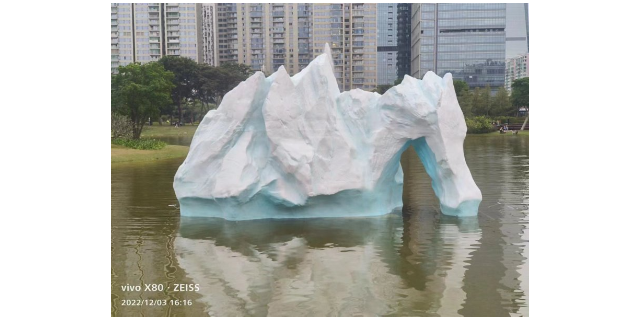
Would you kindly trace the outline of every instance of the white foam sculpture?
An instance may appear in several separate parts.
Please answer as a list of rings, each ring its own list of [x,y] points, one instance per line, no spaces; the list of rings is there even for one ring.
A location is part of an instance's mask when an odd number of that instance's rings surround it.
[[[402,205],[403,173],[400,164],[400,155],[410,146],[414,147],[432,180],[432,184],[443,214],[458,216],[476,216],[482,196],[471,175],[464,158],[463,143],[467,128],[457,100],[451,75],[447,74],[442,78],[428,71],[422,81],[406,75],[402,82],[382,95],[357,89],[340,93],[333,71],[330,49],[327,44],[323,52],[299,73],[290,78],[283,66],[266,79],[262,72],[257,72],[225,95],[218,109],[208,112],[195,132],[187,158],[175,174],[174,187],[182,216],[220,217],[231,220],[243,220],[271,218],[345,217],[383,215]]]

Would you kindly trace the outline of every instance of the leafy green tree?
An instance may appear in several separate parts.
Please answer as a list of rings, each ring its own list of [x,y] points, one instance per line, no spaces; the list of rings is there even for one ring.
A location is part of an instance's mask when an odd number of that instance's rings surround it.
[[[174,88],[171,93],[171,97],[178,110],[178,119],[181,124],[183,120],[183,101],[194,97],[197,89],[196,85],[198,78],[198,64],[193,60],[187,57],[169,56],[165,56],[158,61],[166,70],[171,71],[174,75]]]
[[[511,100],[514,107],[520,107],[524,106],[528,108],[529,106],[529,79],[530,78],[526,77],[513,81],[512,86]]]
[[[198,64],[198,78],[196,86],[197,88],[197,96],[199,100],[204,104],[200,106],[201,112],[203,108],[209,109],[208,104],[214,102],[216,94],[218,87],[224,85],[224,79],[219,68],[211,66],[207,64]]]
[[[460,100],[463,92],[466,90],[467,91],[469,90],[469,86],[468,85],[465,81],[461,80],[454,80],[453,83],[458,100]]]
[[[217,105],[219,105],[223,97],[230,91],[237,86],[240,82],[244,81],[254,73],[250,66],[244,64],[230,63],[225,63],[218,67],[218,72],[219,81],[214,92],[214,100]]]
[[[458,102],[465,117],[469,117],[473,115],[473,94],[467,89],[463,90],[462,89],[462,93],[460,97],[458,97]]]
[[[475,115],[482,115],[481,100],[481,91],[479,87],[475,87],[473,94],[471,96],[471,106],[472,114]]]
[[[402,82],[403,78],[399,78],[394,81],[394,86],[398,85]]]
[[[529,120],[529,77],[515,80],[511,86],[511,102],[515,108],[526,107],[527,109],[527,117],[524,121],[520,130],[524,130],[524,128]]]
[[[489,114],[490,109],[491,105],[491,89],[489,85],[486,85],[485,88],[481,89],[480,104],[480,110],[482,113],[478,114],[488,116]]]
[[[173,78],[173,73],[165,70],[161,64],[154,62],[142,65],[137,63],[130,64],[126,66],[119,66],[117,74],[112,74],[111,83],[111,95],[112,111],[128,116],[132,123],[132,135],[133,139],[139,139],[144,125],[150,117],[155,119],[159,115],[160,107],[167,104],[171,103],[171,91],[174,86],[172,82]]]
[[[492,116],[501,116],[510,114],[512,110],[511,103],[509,95],[507,91],[504,87],[499,87],[498,91],[494,97],[493,96],[489,114]]]

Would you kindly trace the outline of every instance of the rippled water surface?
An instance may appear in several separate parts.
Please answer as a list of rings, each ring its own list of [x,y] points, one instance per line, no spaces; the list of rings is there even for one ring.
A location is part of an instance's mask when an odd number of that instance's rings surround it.
[[[385,216],[366,218],[230,221],[220,219],[180,218],[179,210],[171,206],[177,204],[172,186],[173,176],[183,159],[165,160],[142,164],[112,165],[112,316],[490,316],[528,316],[528,293],[529,145],[527,136],[468,136],[465,142],[466,159],[475,180],[484,195],[478,217],[459,219],[441,215],[429,178],[412,148],[401,157],[405,175],[404,206]],[[122,305],[123,301],[190,301],[192,305]],[[198,284],[199,291],[174,291],[176,284]],[[144,291],[146,284],[162,284],[162,291]],[[124,285],[141,286],[141,291],[123,291]]]

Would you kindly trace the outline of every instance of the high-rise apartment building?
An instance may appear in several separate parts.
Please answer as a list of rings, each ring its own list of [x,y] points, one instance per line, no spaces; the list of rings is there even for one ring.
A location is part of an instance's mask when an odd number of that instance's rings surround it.
[[[291,75],[297,73],[309,64],[313,57],[311,50],[311,5],[303,3],[292,4],[272,3],[252,3],[248,4],[234,3],[216,4],[216,14],[218,33],[216,46],[219,57],[219,63],[231,62],[249,65],[254,71],[262,71],[268,75],[276,71],[280,66],[284,66]]]
[[[203,61],[201,10],[201,4],[177,3],[111,3],[111,10],[111,68],[112,72],[116,72],[118,66],[136,62],[144,63],[157,60],[166,55],[185,56],[199,62]]]
[[[450,72],[454,79],[465,80],[470,88],[490,86],[495,90],[504,84],[506,30],[506,3],[474,3],[468,4],[458,3],[456,4],[412,4],[411,56],[412,54],[411,68],[412,76],[421,78],[428,71],[433,71],[440,76]]]
[[[119,65],[126,65],[133,62],[134,53],[133,28],[133,8],[132,4],[120,3],[111,3],[111,71],[116,72]]]
[[[529,76],[529,53],[510,58],[506,60],[505,81],[505,87],[510,93],[513,81]]]
[[[216,52],[217,23],[216,9],[215,4],[202,4],[202,40],[203,62],[213,66],[219,65],[218,56],[219,56]]]
[[[388,84],[393,84],[398,76],[398,65],[397,67],[398,57],[398,4],[394,3],[379,3],[377,6],[377,27],[378,31],[377,36],[377,85]]]
[[[411,3],[397,3],[397,42],[398,50],[396,66],[397,64],[397,79],[403,79],[404,75],[411,74],[411,7]]]
[[[325,43],[329,43],[334,61],[334,73],[341,91],[358,88],[369,91],[374,89],[377,84],[377,4],[358,3],[332,4],[324,4],[314,3],[313,8],[313,51],[314,57],[321,54]]]

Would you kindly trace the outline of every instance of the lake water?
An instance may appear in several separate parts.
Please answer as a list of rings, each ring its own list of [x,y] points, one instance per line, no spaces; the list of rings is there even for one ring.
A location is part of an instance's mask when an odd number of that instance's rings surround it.
[[[183,158],[146,163],[112,165],[112,235],[111,244],[112,266],[112,316],[461,316],[528,316],[529,145],[527,136],[468,136],[465,142],[465,155],[472,174],[483,195],[478,217],[459,219],[441,215],[429,178],[412,148],[401,157],[405,176],[404,207],[384,216],[367,218],[227,221],[221,219],[181,218],[178,210],[171,206],[177,204],[172,185],[174,175]],[[129,290],[127,285],[141,287]],[[172,143],[189,144],[186,140]]]

